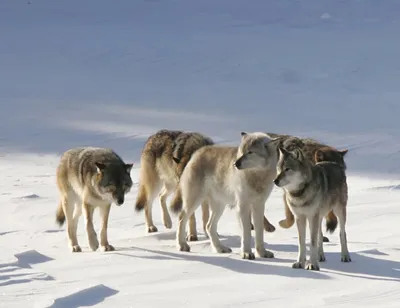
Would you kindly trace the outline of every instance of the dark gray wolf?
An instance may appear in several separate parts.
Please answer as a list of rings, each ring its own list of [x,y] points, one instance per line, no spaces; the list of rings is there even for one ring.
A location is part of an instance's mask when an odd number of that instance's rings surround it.
[[[295,216],[298,231],[299,243],[299,252],[297,260],[293,265],[293,268],[304,268],[310,270],[319,270],[319,261],[325,261],[325,257],[323,249],[323,237],[321,229],[322,218],[328,214],[332,210],[339,220],[340,228],[341,256],[342,262],[351,262],[350,255],[347,246],[347,241],[345,229],[346,219],[346,211],[348,196],[348,191],[346,179],[345,169],[342,165],[335,162],[324,161],[314,164],[305,156],[299,147],[290,152],[280,147],[280,156],[277,168],[278,175],[274,182],[278,187],[282,187],[285,193],[285,202]],[[305,235],[307,220],[310,226],[310,236],[311,240],[310,259],[308,264],[306,264],[306,254]],[[318,150],[316,155],[320,155]]]
[[[60,200],[56,214],[56,219],[61,227],[66,221],[69,244],[73,252],[80,252],[81,250],[77,240],[77,225],[83,209],[85,219],[86,231],[90,248],[94,251],[98,249],[99,244],[93,224],[93,213],[96,207],[99,209],[101,220],[100,243],[101,248],[105,251],[110,251],[115,250],[113,246],[109,244],[107,234],[108,221],[111,203],[115,203],[119,206],[124,203],[125,195],[130,191],[132,184],[130,173],[133,164],[125,164],[121,158],[111,149],[87,147],[69,149],[62,156],[56,172],[57,181],[57,185],[60,195]]]
[[[272,138],[279,138],[278,142],[278,146],[290,151],[292,151],[297,148],[301,148],[304,157],[314,164],[323,161],[328,161],[335,162],[341,165],[346,169],[346,165],[344,158],[348,150],[346,149],[342,150],[338,150],[330,146],[310,138],[300,138],[295,136],[272,133],[268,133],[266,134]],[[285,203],[285,219],[280,221],[279,224],[282,228],[289,228],[293,226],[294,222],[294,216],[289,207]],[[337,218],[331,210],[326,216],[327,226],[327,231],[331,233],[333,232],[337,225]],[[324,242],[329,242],[328,238],[324,236],[323,239]],[[285,201],[285,196],[282,197]]]

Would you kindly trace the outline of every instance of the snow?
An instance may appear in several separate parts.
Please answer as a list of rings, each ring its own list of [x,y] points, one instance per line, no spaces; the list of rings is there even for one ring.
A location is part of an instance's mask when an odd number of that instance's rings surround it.
[[[398,307],[400,299],[400,209],[398,205],[400,194],[400,127],[398,119],[400,112],[399,1],[351,0],[347,1],[239,0],[173,0],[121,1],[85,0],[0,1],[0,185],[0,307],[184,307],[266,307]],[[291,264],[297,256],[297,232],[295,227],[285,230],[277,225],[284,213],[280,190],[276,187],[266,205],[266,214],[278,230],[265,235],[266,246],[276,254],[274,259],[241,260],[239,254],[239,228],[234,211],[226,210],[218,229],[224,243],[234,248],[232,254],[220,255],[212,252],[202,232],[200,214],[197,213],[200,241],[191,244],[192,253],[178,252],[175,246],[176,215],[170,231],[162,226],[159,203],[155,202],[153,211],[158,233],[146,235],[143,213],[134,213],[140,152],[147,137],[161,128],[199,131],[224,144],[238,144],[241,131],[270,131],[313,137],[339,148],[350,148],[347,155],[349,194],[347,233],[353,263],[341,263],[339,238],[337,230],[325,245],[327,260],[318,272],[291,269]],[[109,228],[109,240],[117,248],[115,252],[90,252],[81,218],[78,237],[83,253],[69,253],[64,226],[60,230],[54,221],[58,197],[55,182],[55,170],[61,153],[70,147],[82,145],[113,147],[128,162],[135,162],[132,175],[135,185],[122,207],[112,207]]]

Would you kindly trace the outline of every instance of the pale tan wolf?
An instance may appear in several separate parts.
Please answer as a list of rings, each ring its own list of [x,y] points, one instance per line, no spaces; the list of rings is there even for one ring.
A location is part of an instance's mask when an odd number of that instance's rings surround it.
[[[266,202],[274,186],[273,181],[276,176],[276,166],[278,159],[278,152],[273,141],[263,133],[243,133],[239,147],[216,145],[205,146],[195,152],[183,171],[178,188],[170,205],[171,209],[176,213],[180,212],[176,238],[177,246],[180,251],[191,251],[185,237],[185,229],[188,219],[205,199],[209,204],[211,215],[206,227],[206,231],[210,239],[213,250],[219,253],[228,253],[232,251],[229,247],[224,246],[220,241],[217,232],[217,225],[226,207],[236,207],[242,231],[241,242],[241,258],[250,259],[256,258],[251,248],[251,218],[253,219],[255,231],[255,243],[257,255],[261,257],[272,258],[274,254],[264,248],[263,216]]]
[[[297,148],[301,148],[304,157],[314,164],[323,161],[328,161],[335,162],[341,165],[346,169],[346,165],[344,158],[348,150],[346,149],[342,150],[338,150],[328,145],[319,142],[319,141],[309,138],[300,138],[295,136],[272,133],[267,133],[268,136],[272,138],[279,138],[278,146],[290,151],[292,151]],[[285,202],[286,198],[284,194],[283,198],[285,205],[285,219],[280,221],[279,224],[282,228],[288,228],[292,227],[295,221],[294,216],[287,204]],[[337,223],[337,218],[333,211],[330,211],[325,218],[327,222],[327,232],[332,233],[336,229]],[[329,242],[328,238],[324,235],[323,240],[325,242]]]
[[[155,198],[159,195],[160,202],[164,226],[169,229],[172,228],[172,221],[168,211],[166,203],[168,196],[174,193],[179,181],[181,175],[193,153],[204,146],[214,144],[211,138],[196,132],[187,132],[163,129],[150,136],[146,142],[142,151],[141,158],[138,195],[136,201],[135,207],[136,211],[145,210],[145,217],[147,232],[157,232],[158,230],[153,222],[152,215],[152,205]],[[188,236],[188,240],[193,241],[197,240],[196,220],[194,213],[190,219]],[[209,216],[208,204],[205,202],[202,203],[203,225],[204,229]]]
[[[276,186],[283,188],[285,192],[285,201],[295,216],[298,231],[299,251],[297,261],[293,264],[292,268],[304,268],[310,270],[319,270],[319,262],[325,261],[325,257],[323,249],[323,237],[321,227],[322,218],[328,214],[332,210],[339,220],[340,227],[341,259],[342,262],[350,262],[351,260],[347,245],[347,240],[345,228],[347,213],[348,190],[344,165],[333,162],[323,161],[315,164],[305,157],[300,147],[290,152],[280,147],[280,156],[277,168],[277,176],[274,182]],[[310,226],[310,237],[311,241],[310,256],[308,264],[306,264],[306,246],[305,241],[307,220]]]
[[[83,210],[88,241],[90,248],[94,251],[98,249],[99,243],[93,224],[93,213],[96,208],[99,209],[101,220],[100,241],[100,245],[103,251],[111,251],[115,250],[113,246],[109,244],[107,234],[108,222],[111,203],[114,203],[119,206],[124,203],[125,196],[130,190],[132,186],[132,180],[130,174],[133,164],[125,164],[121,158],[112,149],[88,147],[72,148],[65,152],[62,156],[56,172],[57,184],[60,196],[60,200],[56,214],[56,220],[61,227],[66,220],[67,233],[70,246],[73,252],[82,252],[81,248],[78,243],[77,236],[77,230],[78,222]]]

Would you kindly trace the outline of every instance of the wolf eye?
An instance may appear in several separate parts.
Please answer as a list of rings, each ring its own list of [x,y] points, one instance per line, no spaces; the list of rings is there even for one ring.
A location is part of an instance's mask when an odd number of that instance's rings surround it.
[[[252,154],[254,152],[250,151],[246,154]]]
[[[290,168],[285,168],[284,171],[286,172],[290,171]]]

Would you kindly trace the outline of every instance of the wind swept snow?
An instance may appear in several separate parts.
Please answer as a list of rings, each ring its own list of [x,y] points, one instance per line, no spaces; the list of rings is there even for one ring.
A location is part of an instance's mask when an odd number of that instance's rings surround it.
[[[0,307],[175,307],[340,307],[398,307],[400,300],[400,189],[400,86],[400,41],[400,1],[351,0],[347,1],[239,0],[123,0],[117,1],[95,0],[26,0],[0,1],[0,185]],[[284,215],[281,190],[276,187],[266,205],[266,215],[277,228],[275,232],[265,234],[266,247],[275,253],[275,259],[242,260],[239,255],[240,240],[235,211],[226,210],[218,229],[224,244],[233,248],[233,253],[221,255],[212,252],[208,241],[202,232],[198,242],[191,243],[192,253],[178,252],[175,246],[176,215],[170,231],[162,226],[158,200],[154,205],[154,217],[159,233],[145,234],[144,213],[134,213],[134,206],[137,190],[140,152],[148,136],[162,128],[199,131],[224,144],[238,144],[241,131],[269,131],[312,137],[349,152],[346,156],[349,191],[347,234],[352,263],[341,263],[338,230],[325,245],[327,261],[321,264],[321,272],[291,269],[291,265],[297,256],[297,229],[281,229],[277,223]],[[127,162],[135,162],[131,175],[135,185],[122,207],[113,207],[110,214],[109,239],[116,252],[91,252],[87,244],[82,217],[77,236],[84,252],[72,254],[68,249],[65,227],[59,229],[55,222],[55,212],[58,201],[54,172],[61,154],[69,148],[84,145],[111,147]],[[100,227],[95,213],[95,228]]]

